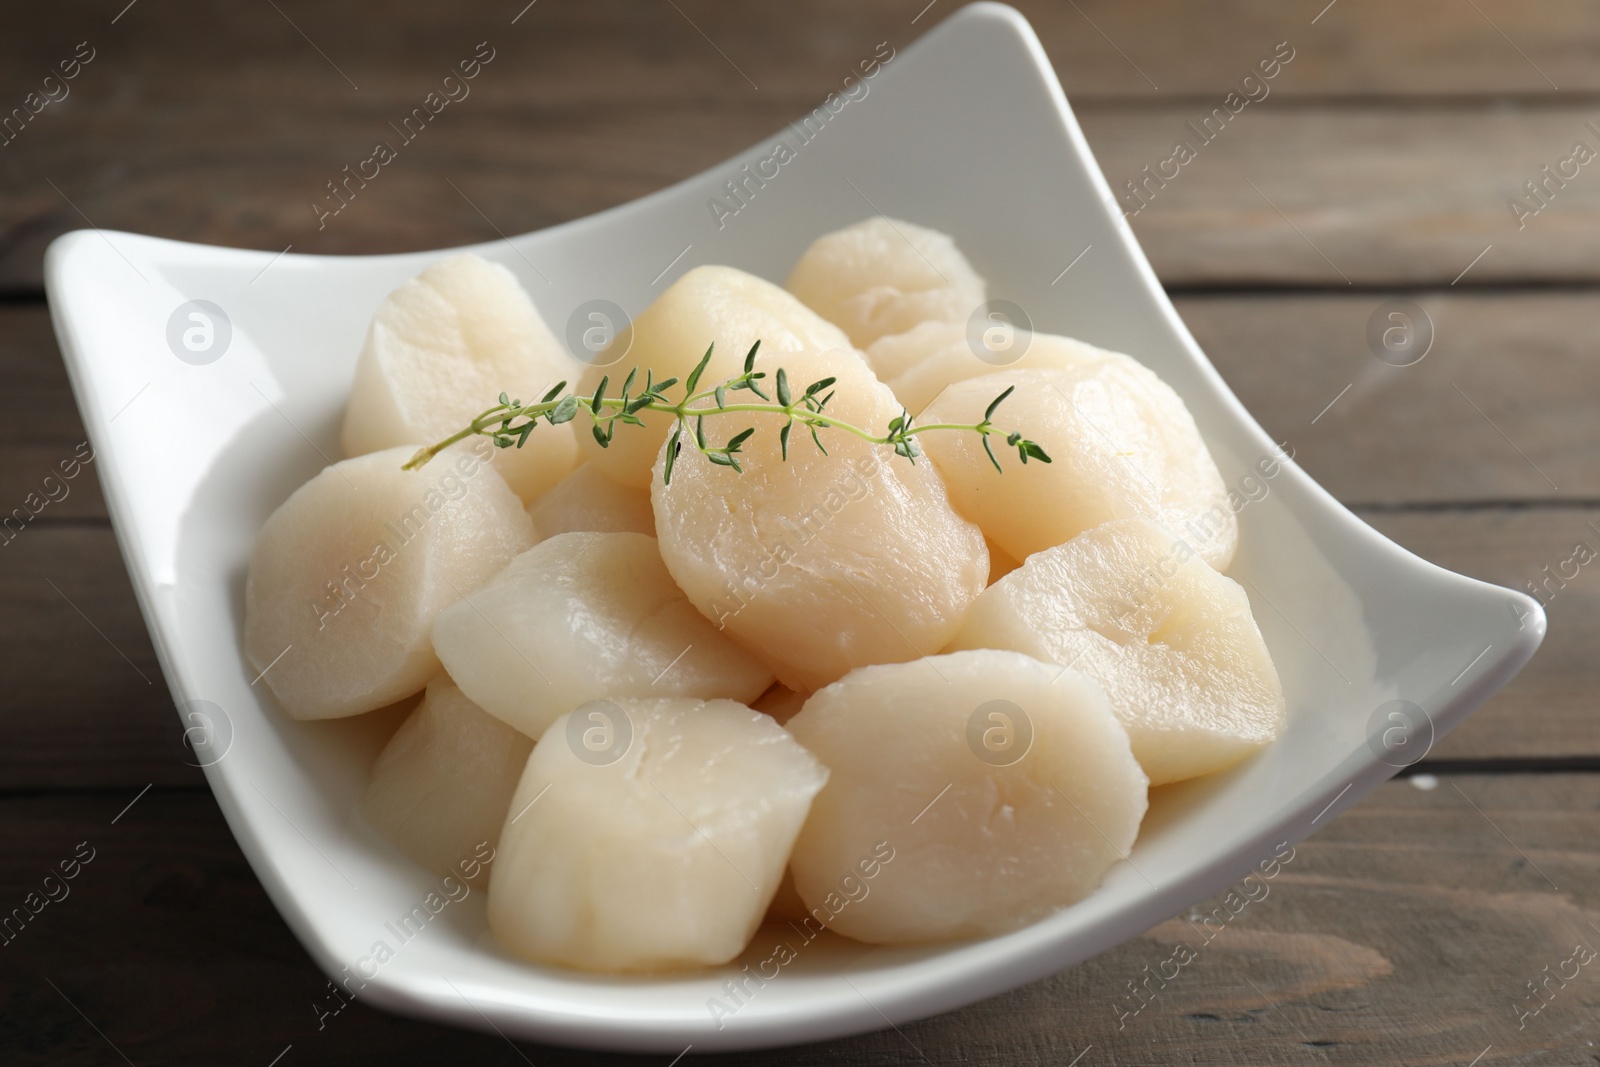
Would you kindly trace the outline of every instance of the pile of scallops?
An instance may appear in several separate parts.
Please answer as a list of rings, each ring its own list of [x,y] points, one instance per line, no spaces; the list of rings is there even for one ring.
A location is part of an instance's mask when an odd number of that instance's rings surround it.
[[[968,329],[987,286],[947,235],[880,216],[817,239],[781,287],[733,268],[703,265],[682,275],[596,358],[569,354],[509,270],[468,254],[437,261],[378,307],[359,360],[341,434],[345,457],[304,484],[264,524],[248,569],[244,649],[288,717],[313,721],[411,707],[375,764],[360,810],[406,856],[444,874],[488,842],[488,923],[503,946],[528,960],[601,972],[655,972],[720,964],[739,956],[765,919],[878,944],[922,943],[1007,933],[1087,896],[1135,843],[1151,787],[1225,770],[1274,741],[1286,724],[1282,688],[1242,588],[1223,573],[1235,553],[1238,524],[1219,470],[1179,396],[1137,360],[1060,336]],[[1002,447],[998,471],[973,431],[926,432],[916,463],[840,430],[823,430],[824,453],[800,432],[781,455],[778,414],[709,417],[714,442],[754,425],[738,474],[688,446],[662,480],[671,415],[648,412],[602,448],[585,418],[536,428],[519,449],[471,436],[413,472],[401,468],[419,448],[459,431],[504,393],[532,401],[561,379],[583,394],[633,368],[683,380],[712,344],[702,388],[736,375],[757,339],[756,369],[800,383],[836,378],[829,414],[880,435],[903,408],[920,424],[981,422],[991,400],[1013,386],[994,423],[1038,442],[1053,461],[1023,463]]]

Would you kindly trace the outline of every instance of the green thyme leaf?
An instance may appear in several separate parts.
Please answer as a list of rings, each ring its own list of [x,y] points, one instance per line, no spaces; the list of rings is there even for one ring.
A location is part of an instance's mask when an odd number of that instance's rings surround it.
[[[1014,385],[1008,387],[989,404],[985,412],[983,421],[986,423],[990,421],[995,411],[1003,401],[1009,397],[1015,389]]]
[[[654,411],[670,417],[673,423],[663,466],[663,483],[669,482],[693,422],[693,443],[714,464],[743,473],[739,455],[758,427],[746,426],[718,449],[708,446],[705,419],[734,410],[786,416],[779,430],[780,456],[787,462],[791,435],[797,422],[805,427],[821,455],[830,455],[821,438],[822,429],[838,429],[874,445],[888,445],[894,454],[914,463],[925,453],[914,437],[924,432],[962,430],[978,433],[988,458],[997,471],[1002,469],[989,437],[998,433],[1017,452],[1021,463],[1052,461],[1044,449],[1018,431],[1000,432],[989,422],[1000,404],[1016,390],[1009,386],[990,403],[981,423],[914,426],[914,418],[903,406],[882,435],[824,414],[837,392],[837,377],[829,376],[811,382],[797,398],[787,368],[774,367],[770,377],[777,402],[759,384],[770,375],[754,368],[760,345],[759,339],[747,351],[742,372],[713,385],[708,393],[698,392],[715,350],[710,345],[684,383],[682,400],[670,400],[666,391],[680,383],[676,377],[656,382],[651,368],[629,368],[617,396],[607,397],[610,376],[603,376],[591,394],[569,391],[565,380],[547,389],[537,403],[525,404],[502,390],[498,404],[484,411],[464,428],[432,445],[418,449],[402,468],[416,470],[448,447],[473,435],[489,437],[496,448],[524,447],[541,419],[555,426],[572,421],[582,408],[591,416],[590,434],[601,447],[609,447],[620,425],[644,426],[643,411]],[[737,401],[730,406],[729,395],[747,391],[764,403]],[[715,399],[715,407],[703,403],[708,396]],[[643,370],[642,390],[635,394]]]
[[[686,393],[693,395],[701,377],[712,357],[714,346],[714,341],[706,350],[702,358],[690,374],[686,383]]]
[[[575,395],[568,395],[560,401],[555,408],[548,413],[547,418],[550,424],[557,425],[571,421],[576,415],[581,399]]]
[[[663,472],[663,485],[669,485],[672,471],[681,447],[681,424],[674,428],[669,438],[665,454]]]
[[[993,465],[997,472],[1003,473],[1003,469],[993,451],[988,434],[984,434],[981,439],[983,443],[983,447],[990,461]]]

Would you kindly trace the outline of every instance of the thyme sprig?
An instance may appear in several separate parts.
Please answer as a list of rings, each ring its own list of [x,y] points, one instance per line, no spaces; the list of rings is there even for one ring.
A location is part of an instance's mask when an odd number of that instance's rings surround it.
[[[603,377],[591,395],[568,392],[566,380],[553,385],[538,401],[526,405],[502,392],[498,402],[456,433],[418,451],[403,467],[417,470],[443,450],[471,436],[489,436],[498,448],[522,447],[541,420],[553,426],[568,422],[582,414],[591,419],[591,433],[600,447],[608,447],[619,425],[642,426],[641,411],[656,411],[675,418],[663,467],[663,482],[669,484],[673,468],[686,440],[711,462],[743,474],[740,453],[757,428],[747,427],[717,446],[708,441],[706,419],[737,413],[777,414],[787,418],[778,433],[782,456],[787,461],[791,431],[797,424],[806,428],[818,450],[827,455],[819,431],[837,428],[875,445],[890,445],[895,453],[914,463],[922,451],[913,438],[932,431],[966,431],[980,434],[986,454],[997,470],[1002,470],[989,438],[1000,435],[1007,446],[1015,448],[1021,461],[1052,462],[1044,450],[1019,432],[998,430],[991,422],[997,408],[1016,388],[1008,387],[989,404],[980,422],[915,424],[904,407],[881,435],[827,414],[826,407],[835,394],[836,377],[819,378],[797,393],[784,368],[776,369],[770,382],[775,397],[761,387],[768,374],[754,369],[759,340],[747,352],[742,372],[706,390],[697,390],[715,346],[710,346],[682,385],[683,399],[674,401],[667,394],[681,383],[674,377],[657,382],[648,368],[640,385],[637,368],[630,370],[617,395],[607,396],[610,376]],[[747,391],[763,402],[730,402],[731,395]]]

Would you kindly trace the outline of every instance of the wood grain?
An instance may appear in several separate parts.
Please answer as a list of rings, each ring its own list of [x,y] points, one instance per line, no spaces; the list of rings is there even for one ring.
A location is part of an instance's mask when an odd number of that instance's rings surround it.
[[[1082,966],[957,1012],[861,1037],[731,1058],[730,1062],[792,1067],[840,1063],[1062,1065],[1092,1047],[1080,1063],[1233,1065],[1241,1062],[1442,1065],[1534,1063],[1589,1066],[1600,987],[1593,963],[1532,1001],[1526,982],[1543,982],[1582,942],[1600,950],[1600,778],[1565,776],[1445,776],[1432,791],[1392,782],[1303,842],[1273,879],[1248,887],[1257,900],[1243,907],[1221,895]],[[95,851],[59,902],[50,903],[0,951],[1,1044],[9,1064],[113,1063],[191,1062],[265,1064],[292,1044],[284,1064],[506,1063],[665,1063],[669,1057],[608,1057],[535,1046],[384,1015],[356,1003],[318,1029],[312,1002],[325,993],[323,979],[275,914],[205,791],[153,790],[111,825],[136,790],[0,799],[0,905],[15,906],[84,841]],[[1175,978],[1137,1000],[1129,989],[1168,959],[1180,941],[1196,954]]]
[[[1488,110],[1439,105],[1364,107],[1305,105],[1270,98],[1243,111],[1208,145],[1188,129],[1210,113],[1211,105],[1084,105],[1078,113],[1102,171],[1115,189],[1162,165],[1181,139],[1198,155],[1142,201],[1126,198],[1134,229],[1161,280],[1170,287],[1263,286],[1441,286],[1529,280],[1593,282],[1600,272],[1588,250],[1600,225],[1600,178],[1583,167],[1562,189],[1550,184],[1547,207],[1521,189],[1566,157],[1579,139],[1600,150],[1600,138],[1585,123],[1600,117],[1597,108],[1545,105]],[[0,211],[0,282],[13,287],[38,286],[42,248],[52,236],[87,224],[225,245],[334,254],[442,247],[535,230],[636,198],[703,170],[759,139],[811,105],[807,102],[707,100],[688,111],[633,109],[602,121],[575,111],[546,111],[492,95],[491,68],[457,112],[446,111],[336,217],[321,221],[313,208],[342,169],[370,156],[375,139],[396,139],[387,122],[411,106],[398,100],[384,113],[334,111],[310,130],[278,129],[295,150],[264,153],[260,130],[284,119],[252,120],[192,102],[172,105],[183,133],[213,147],[203,158],[159,158],[110,120],[85,143],[56,147],[44,138],[16,156],[18,174]],[[1514,195],[1539,213],[1520,220],[1507,205]]]
[[[1160,168],[1181,140],[1198,154],[1187,165],[1164,167],[1173,180],[1150,187],[1143,201],[1126,198],[1134,229],[1163,283],[1174,286],[1412,286],[1489,285],[1508,282],[1594,282],[1599,276],[1591,250],[1600,224],[1600,168],[1568,165],[1569,180],[1553,177],[1540,200],[1524,191],[1524,182],[1545,180],[1542,166],[1559,167],[1578,141],[1600,154],[1600,136],[1587,123],[1600,121],[1600,109],[1590,106],[1299,106],[1270,99],[1242,111],[1207,145],[1187,126],[1209,114],[1210,106],[1085,108],[1080,118],[1107,180],[1120,191],[1125,180],[1144,180],[1143,167]],[[1507,203],[1516,195],[1534,215],[1518,215]]]
[[[1290,441],[1308,472],[1388,534],[1427,559],[1480,578],[1522,590],[1570,557],[1578,540],[1600,551],[1600,516],[1583,502],[1600,499],[1600,483],[1590,461],[1600,441],[1589,406],[1600,391],[1600,363],[1590,353],[1600,320],[1593,301],[1577,293],[1472,293],[1420,297],[1436,328],[1436,349],[1414,367],[1394,368],[1379,363],[1366,348],[1365,325],[1380,298],[1375,295],[1208,295],[1183,298],[1179,310],[1232,386],[1277,439]],[[0,535],[0,633],[16,654],[0,658],[0,686],[12,696],[0,714],[0,785],[23,788],[193,783],[199,778],[184,761],[176,720],[104,514],[91,466],[16,536]],[[1456,759],[1600,756],[1600,734],[1592,726],[1591,650],[1600,640],[1600,608],[1586,568],[1551,603],[1552,632],[1540,654],[1516,681],[1437,747],[1434,757]],[[41,307],[0,308],[0,424],[9,461],[0,464],[0,487],[13,510],[44,488],[43,479],[83,438]],[[1394,513],[1394,507],[1468,505],[1479,510]],[[1311,421],[1347,384],[1353,386],[1313,426]],[[1507,500],[1519,506],[1502,510],[1485,506]]]
[[[0,659],[0,690],[10,695],[0,715],[0,789],[73,788],[196,783],[200,776],[186,762],[178,721],[108,527],[41,523],[14,540],[0,559],[0,642],[9,652]],[[1549,604],[1551,631],[1537,657],[1512,683],[1436,746],[1429,759],[1600,758],[1600,731],[1594,726],[1593,649],[1600,644],[1600,582],[1595,563],[1583,568],[1572,582],[1540,589]],[[1579,540],[1600,552],[1599,507],[1396,513],[1384,511],[1363,515],[1381,531],[1426,559],[1485,580],[1521,589],[1570,557]]]
[[[1600,448],[1600,422],[1592,417],[1593,398],[1600,395],[1600,307],[1586,291],[1412,293],[1435,338],[1425,358],[1411,367],[1392,367],[1373,356],[1366,332],[1391,293],[1215,294],[1181,296],[1176,306],[1193,334],[1245,405],[1277,440],[1291,442],[1301,465],[1336,496],[1351,506],[1482,505],[1499,502],[1576,502],[1600,500],[1600,468],[1591,460]],[[92,467],[65,487],[67,496],[40,509],[45,477],[73,456],[85,437],[43,307],[9,307],[0,310],[0,436],[9,458],[0,465],[0,516],[24,504],[30,492],[43,519],[104,517]]]
[[[116,3],[15,13],[0,34],[0,121],[85,40],[96,50],[64,98],[0,140],[0,702],[0,910],[20,904],[80,841],[98,850],[70,890],[0,949],[0,1060],[10,1063],[665,1063],[667,1057],[598,1057],[350,1008],[319,1031],[312,1005],[324,983],[252,876],[187,754],[109,527],[91,463],[62,493],[58,470],[84,439],[39,296],[42,250],[57,233],[89,225],[278,251],[357,253],[441,247],[544,227],[636,198],[713,165],[816,103],[883,40],[902,50],[958,6],[950,0],[768,4],[396,0],[387,5]],[[1120,186],[1191,138],[1199,152],[1131,218],[1134,229],[1194,334],[1243,401],[1314,477],[1390,537],[1438,564],[1515,588],[1547,580],[1581,542],[1600,550],[1596,356],[1600,170],[1587,165],[1535,205],[1521,188],[1583,141],[1600,148],[1600,24],[1581,0],[1226,0],[1222,3],[1022,0],[1109,180]],[[1196,926],[1214,899],[1083,966],[956,1013],[848,1040],[733,1058],[755,1064],[1433,1064],[1596,1064],[1600,991],[1594,964],[1566,982],[1550,978],[1580,940],[1600,950],[1600,775],[1551,772],[1600,760],[1593,715],[1600,600],[1592,565],[1545,586],[1551,635],[1526,671],[1432,751],[1423,772],[1481,764],[1497,773],[1390,783],[1303,842],[1270,891],[1207,943]],[[496,51],[471,90],[322,230],[309,204],[482,40]],[[1394,294],[1419,303],[1436,334],[1425,361],[1403,369],[1380,364],[1367,342],[1368,319]],[[1269,89],[1203,146],[1190,130],[1281,41],[1296,51]],[[1136,1015],[1131,989],[1183,940],[1199,951]],[[1537,214],[1518,221],[1507,202],[1518,193]]]
[[[1189,296],[1176,301],[1181,316],[1221,374],[1271,435],[1294,446],[1297,461],[1335,496],[1351,506],[1482,505],[1498,502],[1589,501],[1600,499],[1600,472],[1592,461],[1600,439],[1592,404],[1600,392],[1600,360],[1596,360],[1600,308],[1586,290],[1560,292],[1412,293],[1416,330],[1432,329],[1432,347],[1415,365],[1399,367],[1381,361],[1369,345],[1368,327],[1376,317],[1386,326],[1389,293]]]
[[[42,518],[54,521],[104,519],[106,510],[91,464],[77,463],[87,440],[44,306],[0,306],[0,446],[6,458],[0,464],[0,551],[23,529]],[[73,478],[64,477],[70,471],[79,471]]]
[[[911,24],[921,4],[765,6],[730,9],[704,5],[537,5],[511,26],[515,5],[432,6],[413,0],[376,15],[358,7],[142,5],[111,27],[98,12],[27,21],[0,43],[0,113],[21,103],[83,39],[96,51],[60,104],[49,104],[0,149],[0,288],[37,288],[41,252],[51,236],[90,224],[221,244],[333,254],[440,247],[548,226],[635,198],[714,164],[814,105],[883,40],[901,49],[948,12],[941,4]],[[1472,281],[1596,277],[1585,251],[1600,204],[1600,181],[1584,172],[1520,233],[1504,202],[1567,150],[1597,112],[1555,95],[1534,64],[1567,90],[1595,91],[1600,72],[1582,59],[1598,33],[1571,0],[1540,5],[1537,17],[1505,0],[1429,0],[1399,8],[1369,0],[1342,0],[1312,26],[1318,4],[1231,3],[1196,17],[1175,0],[1152,4],[1026,5],[1080,114],[1103,169],[1114,182],[1154,165],[1281,40],[1297,50],[1262,102],[1253,104],[1134,221],[1160,276],[1170,285],[1343,283],[1339,275],[1244,179],[1250,179],[1351,280],[1374,284],[1446,284],[1490,242],[1498,246],[1471,274]],[[345,165],[356,161],[483,39],[496,51],[470,92],[324,229],[309,206]],[[1511,95],[1515,101],[1494,108],[1464,102]],[[1375,95],[1400,106],[1351,106]],[[1517,30],[1514,46],[1495,27]]]
[[[199,784],[200,772],[186,764],[180,724],[109,526],[43,523],[28,527],[0,551],[0,689],[7,696],[0,708],[0,789],[20,789]]]
[[[1579,542],[1600,555],[1600,507],[1511,509],[1474,512],[1358,512],[1381,532],[1427,560],[1483,580],[1529,592],[1530,582],[1547,609],[1550,630],[1540,650],[1525,669],[1451,734],[1438,741],[1429,757],[1434,760],[1536,759],[1542,757],[1592,758],[1600,755],[1600,730],[1596,723],[1594,650],[1600,646],[1600,560],[1582,567],[1567,564]],[[1578,574],[1571,582],[1560,579],[1561,571]]]
[[[773,96],[818,97],[871,44],[886,38],[899,45],[911,42],[962,6],[949,0],[897,0],[868,6],[837,0],[732,8],[705,0],[679,0],[676,6],[605,0],[563,5],[469,0],[446,7],[410,0],[387,4],[381,17],[359,5],[311,5],[305,0],[239,9],[211,0],[178,0],[111,20],[120,10],[67,10],[14,26],[0,43],[0,92],[20,98],[86,38],[143,81],[136,89],[145,100],[162,105],[201,89],[223,100],[244,100],[260,93],[352,89],[342,75],[377,96],[408,87],[411,61],[463,40],[534,38],[540,60],[516,76],[560,105],[677,103],[749,84],[739,70]],[[1600,36],[1581,0],[1476,0],[1477,8],[1447,0],[1415,0],[1401,8],[1376,0],[1228,0],[1198,12],[1185,0],[1047,2],[1018,0],[1072,97],[1144,100],[1226,94],[1277,41],[1290,40],[1297,51],[1293,76],[1276,91],[1304,97],[1571,95],[1600,91],[1600,77],[1590,60]],[[281,84],[283,77],[305,82],[303,90]]]

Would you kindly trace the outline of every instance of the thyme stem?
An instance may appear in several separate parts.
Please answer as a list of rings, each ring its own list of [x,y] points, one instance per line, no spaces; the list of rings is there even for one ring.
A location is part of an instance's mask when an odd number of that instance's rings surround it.
[[[987,438],[999,433],[1026,464],[1032,458],[1048,464],[1050,457],[1035,443],[1015,431],[1000,431],[990,422],[997,407],[1013,390],[1009,387],[989,405],[981,422],[913,425],[912,417],[903,410],[881,435],[825,413],[835,378],[822,378],[795,397],[784,370],[776,370],[778,401],[773,401],[757,384],[768,376],[753,369],[759,342],[747,354],[744,371],[709,390],[695,391],[701,375],[711,358],[710,348],[684,384],[684,399],[674,402],[665,395],[678,379],[656,383],[648,370],[643,389],[635,395],[628,393],[639,372],[630,373],[619,396],[604,396],[609,379],[604,377],[591,395],[566,392],[566,382],[559,383],[537,402],[524,404],[501,393],[499,401],[457,432],[416,452],[403,469],[417,470],[440,452],[471,436],[490,436],[498,447],[522,447],[540,420],[556,426],[585,412],[591,420],[591,432],[602,447],[608,446],[618,424],[643,425],[638,413],[651,411],[672,416],[675,422],[663,481],[670,481],[672,463],[686,438],[713,462],[743,472],[737,455],[756,427],[746,428],[719,447],[708,444],[704,438],[703,419],[734,414],[769,414],[786,419],[780,434],[786,459],[789,431],[796,422],[808,428],[818,448],[824,450],[817,431],[824,429],[841,430],[873,445],[887,445],[913,463],[920,453],[912,438],[929,431],[961,431],[977,433],[997,471],[1001,467]],[[727,393],[749,391],[766,402],[727,403]]]

